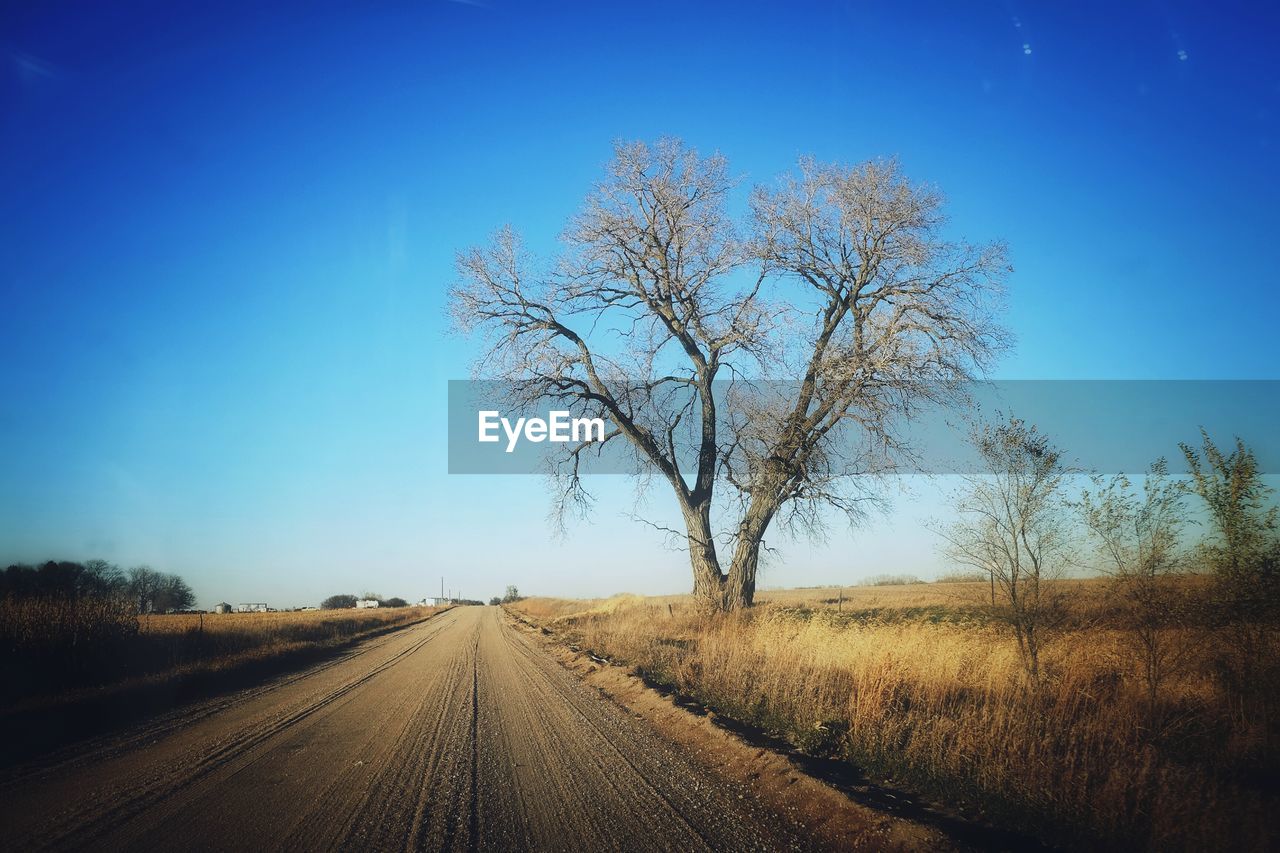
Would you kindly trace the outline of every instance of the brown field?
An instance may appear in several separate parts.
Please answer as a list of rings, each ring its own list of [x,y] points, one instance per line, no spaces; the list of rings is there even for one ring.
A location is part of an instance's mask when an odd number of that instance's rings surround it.
[[[860,585],[760,590],[755,597],[757,605],[858,612],[882,609],[889,615],[909,614],[912,608],[945,608],[951,610],[977,609],[987,604],[991,595],[987,583],[962,582],[958,583],[930,582],[926,583],[865,586]],[[675,609],[692,609],[692,601],[689,595],[653,596],[643,597],[623,594],[605,599],[561,599],[540,597],[521,600],[519,608],[550,618],[576,614],[597,607],[616,609],[621,602],[630,600],[661,608],[669,604]],[[1082,618],[1106,608],[1108,597],[1108,581],[1104,578],[1083,578],[1063,582],[1070,592],[1067,602],[1072,611]],[[1184,584],[1204,586],[1208,581],[1203,576],[1181,579]]]
[[[395,626],[421,621],[443,608],[410,607],[382,609],[216,614],[135,615],[126,605],[109,599],[0,599],[0,664],[4,677],[0,692],[0,709],[71,698],[84,691],[217,672],[302,651],[334,647]]]
[[[141,633],[161,635],[204,631],[210,638],[235,636],[249,638],[254,642],[271,644],[295,636],[306,638],[333,633],[340,625],[386,625],[414,621],[422,615],[444,609],[412,606],[397,608],[285,611],[273,612],[214,614],[209,613],[147,614],[136,617]]]
[[[1269,849],[1277,842],[1268,816],[1277,804],[1273,697],[1235,691],[1225,673],[1241,671],[1228,631],[1205,624],[1170,637],[1182,654],[1180,668],[1161,687],[1158,709],[1148,710],[1133,650],[1133,636],[1110,614],[1105,580],[1064,581],[1072,616],[1045,652],[1043,680],[1032,686],[1023,674],[1013,639],[985,614],[982,584],[931,584],[885,587],[849,587],[838,589],[771,591],[748,613],[712,619],[699,618],[689,598],[620,596],[602,600],[525,599],[512,607],[587,649],[628,665],[723,714],[782,736],[803,751],[853,762],[875,776],[924,792],[949,805],[973,808],[996,823],[1026,829],[1057,845],[1159,849]],[[1252,669],[1274,684],[1275,660]]]
[[[247,656],[269,657],[301,648],[346,641],[383,628],[417,622],[444,608],[414,607],[253,613],[141,615],[137,617],[140,638],[157,640],[159,645],[167,647],[177,666],[185,659],[194,658],[210,668],[233,663]],[[194,647],[199,653],[192,656],[190,647]]]

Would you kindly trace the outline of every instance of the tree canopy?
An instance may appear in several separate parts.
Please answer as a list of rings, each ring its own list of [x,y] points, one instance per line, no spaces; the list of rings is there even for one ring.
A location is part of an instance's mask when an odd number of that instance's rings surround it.
[[[585,463],[605,445],[623,441],[646,472],[670,485],[683,519],[697,596],[712,610],[751,605],[764,535],[776,518],[791,529],[820,530],[828,507],[857,523],[877,496],[870,478],[892,469],[895,456],[909,452],[897,424],[924,403],[956,403],[963,382],[985,371],[1006,343],[997,318],[1007,265],[1002,243],[972,244],[947,238],[939,191],[907,180],[896,161],[870,161],[851,166],[802,159],[796,171],[751,192],[746,217],[730,215],[734,180],[723,155],[702,156],[675,139],[654,143],[619,143],[613,160],[563,234],[564,252],[552,262],[537,264],[513,228],[501,228],[488,245],[459,253],[451,306],[460,329],[481,334],[486,346],[477,361],[477,375],[507,382],[510,403],[532,409],[549,403],[583,417],[600,417],[610,425],[603,442],[568,445],[555,470],[556,515],[585,510],[592,501],[582,478]],[[731,553],[727,572],[722,569],[721,549]]]

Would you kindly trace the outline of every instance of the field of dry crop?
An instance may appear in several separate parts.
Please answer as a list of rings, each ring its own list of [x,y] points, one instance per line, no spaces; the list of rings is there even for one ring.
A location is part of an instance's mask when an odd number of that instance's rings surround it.
[[[1273,699],[1243,701],[1222,673],[1237,670],[1232,639],[1224,629],[1205,624],[1164,638],[1178,653],[1178,667],[1161,685],[1157,707],[1148,706],[1134,653],[1134,637],[1108,611],[1105,581],[1068,581],[1070,617],[1047,647],[1042,680],[1028,683],[1011,636],[987,616],[982,584],[942,584],[765,592],[752,612],[713,619],[700,618],[686,597],[645,598],[628,596],[589,601],[532,598],[511,606],[567,640],[616,660],[731,717],[766,729],[810,753],[851,761],[873,774],[950,803],[978,810],[993,822],[1035,832],[1051,843],[1069,846],[1162,849],[1273,849],[1276,767],[1274,726],[1265,712]],[[1274,679],[1274,660],[1252,670]]]
[[[300,648],[345,641],[372,631],[418,621],[444,608],[405,607],[254,613],[141,615],[137,617],[140,637],[167,651],[172,656],[171,665],[179,666],[190,659],[212,667],[233,663],[247,656],[269,657]]]
[[[0,601],[0,659],[4,677],[0,695],[0,708],[62,698],[77,691],[138,682],[180,678],[194,674],[217,672],[308,650],[336,646],[394,626],[410,624],[428,617],[439,609],[416,607],[379,609],[217,614],[135,615],[126,604],[109,599],[11,598]]]

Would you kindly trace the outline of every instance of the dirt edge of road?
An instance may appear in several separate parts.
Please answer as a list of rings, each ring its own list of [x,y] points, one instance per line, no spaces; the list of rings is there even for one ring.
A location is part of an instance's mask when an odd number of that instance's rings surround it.
[[[847,763],[813,758],[799,753],[785,744],[649,682],[628,666],[603,659],[571,645],[527,616],[503,608],[510,625],[534,637],[555,660],[633,716],[648,723],[664,739],[679,746],[710,771],[748,787],[760,801],[808,834],[819,847],[836,849],[917,850],[1050,850],[1029,836],[979,823],[899,791],[856,777],[856,769]]]

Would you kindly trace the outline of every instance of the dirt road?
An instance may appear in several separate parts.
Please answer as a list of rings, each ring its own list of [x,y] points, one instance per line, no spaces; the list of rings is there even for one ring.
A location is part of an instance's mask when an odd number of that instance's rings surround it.
[[[364,644],[345,656],[264,686],[188,708],[43,764],[10,770],[0,781],[1,846],[9,849],[76,848],[148,850],[251,849],[591,849],[779,849],[798,845],[749,795],[710,776],[607,699],[585,686],[505,622],[498,607],[465,607]]]

